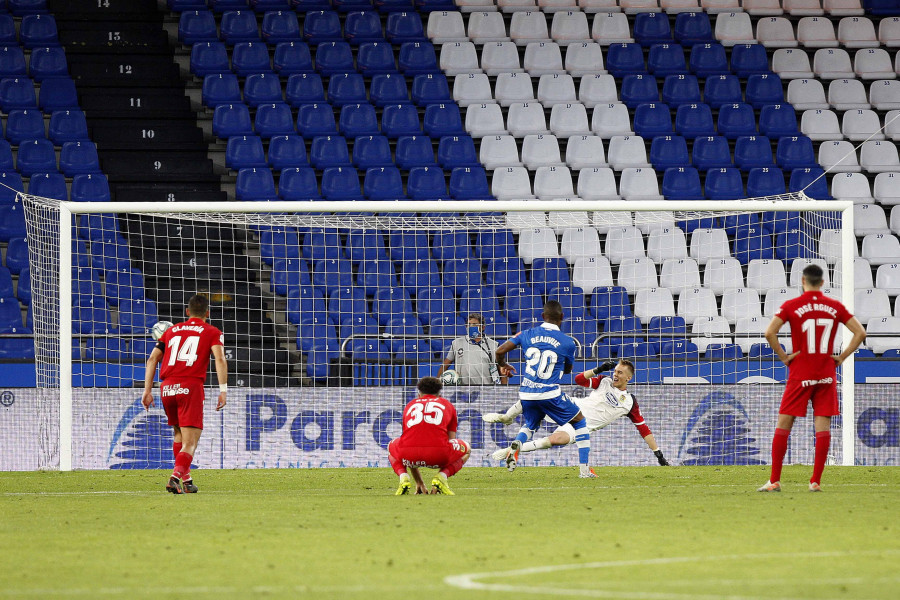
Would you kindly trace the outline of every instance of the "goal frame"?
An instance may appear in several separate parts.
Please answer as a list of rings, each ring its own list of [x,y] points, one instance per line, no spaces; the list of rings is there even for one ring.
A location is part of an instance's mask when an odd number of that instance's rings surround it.
[[[334,212],[375,213],[388,211],[407,212],[421,212],[424,208],[429,212],[541,212],[702,211],[725,212],[756,211],[791,211],[804,212],[827,211],[841,214],[841,261],[843,274],[841,301],[852,314],[854,307],[854,257],[851,244],[855,244],[853,202],[837,200],[827,201],[806,199],[805,193],[800,192],[769,199],[754,199],[727,201],[689,201],[667,200],[639,201],[586,201],[582,200],[552,201],[533,200],[483,201],[446,201],[430,203],[425,208],[420,201],[397,201],[231,202],[224,204],[188,202],[154,203],[118,202],[80,202],[63,201],[59,203],[59,274],[71,273],[72,259],[71,252],[73,218],[80,214],[163,213],[324,213]],[[59,465],[60,471],[71,471],[73,462],[73,360],[70,352],[60,351],[59,378]],[[60,349],[72,347],[72,282],[70,277],[59,276]],[[842,415],[855,415],[854,389],[855,379],[854,358],[851,354],[841,367]],[[844,465],[855,465],[856,424],[854,418],[843,418],[842,423],[842,456]],[[847,328],[843,328],[843,345],[848,344],[852,336]]]

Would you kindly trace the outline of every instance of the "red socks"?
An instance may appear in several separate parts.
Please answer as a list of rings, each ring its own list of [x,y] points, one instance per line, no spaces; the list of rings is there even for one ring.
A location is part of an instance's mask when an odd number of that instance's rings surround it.
[[[814,466],[812,477],[809,483],[815,483],[820,484],[822,475],[830,448],[831,438],[830,431],[821,431],[815,433],[815,443]]]
[[[175,466],[173,472],[173,476],[183,480],[190,478],[190,466],[193,456],[184,452],[179,452],[175,459]]]
[[[775,431],[772,444],[772,466],[770,478],[770,482],[774,483],[780,481],[783,462],[787,449],[790,430],[786,429],[776,428]]]
[[[179,453],[180,453],[182,448],[182,444],[181,443],[173,442],[173,457],[177,457]]]
[[[462,459],[460,459],[443,468],[440,472],[444,474],[448,477],[455,475],[462,468],[464,463]]]

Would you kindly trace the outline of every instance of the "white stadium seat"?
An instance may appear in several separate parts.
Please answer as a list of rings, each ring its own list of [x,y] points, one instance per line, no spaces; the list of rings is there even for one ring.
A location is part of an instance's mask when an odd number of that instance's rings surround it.
[[[774,316],[785,302],[801,295],[801,289],[794,287],[790,288],[783,287],[779,288],[771,288],[766,291],[763,310],[763,316],[770,318]]]
[[[527,72],[533,76],[540,76],[548,73],[565,74],[565,70],[563,66],[561,50],[559,45],[553,42],[532,42],[527,44],[523,60],[523,67]],[[573,98],[574,96],[574,83],[573,85]]]
[[[561,243],[561,255],[570,264],[574,264],[579,258],[588,257],[598,257],[602,256],[602,248],[600,244],[599,235],[595,228],[586,226],[575,228],[571,227],[563,229]]]
[[[701,279],[698,265],[693,259],[687,258],[681,259],[667,259],[662,262],[660,277],[660,286],[670,289],[674,296],[678,296],[686,289],[699,288],[701,285]]]
[[[863,143],[860,152],[860,163],[863,169],[871,173],[894,172],[900,171],[900,157],[898,154],[897,146],[892,142],[871,140]]]
[[[820,0],[783,0],[783,7],[785,11],[793,16],[820,16],[825,14],[821,4]]]
[[[612,12],[608,13],[599,13],[595,15],[592,25],[591,38],[602,46],[606,46],[616,43],[633,43],[634,39],[631,34],[631,29],[627,16],[623,13]]]
[[[752,16],[781,16],[784,12],[779,0],[743,0],[742,5],[743,9]]]
[[[640,319],[641,323],[646,325],[652,318],[657,316],[672,317],[676,316],[675,305],[671,291],[665,288],[642,289],[635,294],[635,300],[634,315]]]
[[[493,94],[487,74],[481,73],[471,74],[459,74],[455,76],[453,87],[453,98],[462,108],[474,103],[494,103]]]
[[[593,135],[576,135],[568,138],[565,155],[566,164],[574,171],[590,168],[602,168],[607,166],[605,158],[605,152],[601,137]],[[579,190],[581,185],[580,181],[581,175],[579,175]],[[613,179],[613,192],[615,189],[615,184]],[[551,115],[551,124],[553,119]]]
[[[889,263],[900,262],[900,240],[895,236],[891,234],[871,234],[863,237],[861,256],[869,261],[871,264],[876,266]]]
[[[762,316],[760,296],[757,290],[748,288],[737,288],[724,291],[721,301],[721,315],[726,318],[729,322],[734,322],[741,317],[747,317]]]
[[[492,195],[500,200],[517,199],[524,199],[532,196],[531,180],[529,172],[525,167],[520,166],[518,167],[504,167],[498,168],[493,171],[491,183],[491,191]]]
[[[861,168],[858,162],[854,146],[851,142],[845,141],[828,141],[823,143],[819,146],[818,157],[818,162],[826,171],[833,172],[860,172]]]
[[[828,101],[831,106],[840,111],[872,108],[867,98],[866,90],[864,84],[859,79],[836,79],[831,81],[828,87]]]
[[[847,200],[857,203],[872,203],[873,199],[868,178],[864,174],[856,173],[846,173],[832,178],[831,189],[831,194],[835,199]]]
[[[463,73],[478,73],[483,72],[479,66],[478,57],[475,46],[472,42],[449,42],[441,45],[440,56],[440,67],[446,76],[451,76]]]
[[[604,13],[620,12],[621,8],[617,4],[616,0],[578,0],[578,7],[584,12],[590,14],[601,12]]]
[[[522,70],[517,47],[514,42],[497,42],[484,45],[481,52],[481,69],[490,76],[498,76],[502,73],[512,73],[521,72]]]
[[[890,218],[890,226],[891,232],[896,235],[900,235],[900,210],[895,206],[891,209]]]
[[[843,138],[837,116],[832,110],[805,110],[801,116],[800,131],[805,135],[814,141],[835,140],[841,140]]]
[[[491,42],[509,41],[509,37],[507,33],[504,19],[502,14],[498,12],[474,12],[469,15],[467,33],[470,40],[479,45]]]
[[[716,299],[714,292],[707,288],[698,287],[689,289],[683,289],[679,296],[677,311],[677,315],[684,318],[686,324],[690,325],[694,323],[696,319],[707,317],[718,317],[719,315]]]
[[[826,99],[824,87],[820,81],[813,79],[792,79],[788,85],[786,99],[797,111],[801,111],[813,109],[828,109],[829,106]]]
[[[468,37],[466,33],[462,15],[459,11],[434,11],[429,14],[426,31],[427,37],[435,44],[442,44],[448,42],[462,42],[469,41]]]
[[[790,48],[797,47],[798,43],[794,33],[793,25],[787,18],[774,16],[761,18],[757,23],[756,39],[767,48]]]
[[[866,327],[867,336],[865,345],[877,354],[881,354],[887,350],[894,349],[900,349],[900,318],[888,316],[870,318]],[[890,337],[883,334],[892,334]]]
[[[611,228],[606,235],[605,250],[604,254],[609,259],[611,264],[617,265],[627,258],[641,258],[645,257],[644,244],[641,232],[634,225],[625,227]]]
[[[497,102],[502,106],[507,107],[515,103],[526,103],[535,101],[535,97],[533,83],[531,77],[526,73],[501,73],[496,79],[494,94]]]
[[[496,0],[497,5],[500,10],[505,13],[524,11],[533,11],[537,10],[536,0]]]
[[[572,136],[578,136],[590,132],[590,128],[586,109],[582,103],[575,102],[573,103],[560,103],[553,105],[549,124],[551,133],[561,138],[568,138]]]
[[[891,110],[900,109],[900,81],[882,80],[876,80],[870,84],[869,93],[869,100],[875,110]]]
[[[562,162],[558,139],[555,135],[537,134],[526,135],[523,139],[521,153],[521,159],[524,165],[530,170],[535,170],[540,167],[545,166],[562,166]]]
[[[879,25],[879,40],[884,46],[892,48],[900,47],[900,17],[886,17],[882,19]]]
[[[766,344],[765,332],[769,322],[769,319],[759,316],[753,317],[740,317],[735,323],[735,344],[739,345],[745,354],[749,352],[753,344],[761,343]]]
[[[493,0],[456,0],[456,4],[460,11],[468,13],[468,12],[481,11],[495,11],[496,9]]]
[[[561,103],[572,103],[577,102],[574,79],[572,76],[566,73],[541,74],[538,82],[537,97],[537,101],[543,105],[545,109],[550,109],[553,105]]]
[[[634,223],[642,232],[644,235],[648,235],[653,231],[668,228],[672,229],[676,227],[674,213],[671,211],[641,211],[635,214]]]
[[[597,287],[614,285],[611,268],[608,259],[599,255],[595,257],[585,257],[576,259],[573,269],[573,285],[586,291],[591,290]]]
[[[709,345],[714,344],[731,344],[734,339],[730,337],[731,329],[727,321],[724,317],[718,316],[705,316],[697,317],[693,322],[691,330],[691,335],[700,337],[691,337],[691,342],[697,345],[699,351],[705,353]],[[712,301],[715,302],[714,296]]]
[[[890,263],[881,265],[878,267],[875,278],[877,288],[885,290],[891,297],[900,294],[900,263]]]
[[[825,260],[827,264],[832,265],[841,260],[841,231],[838,229],[825,229],[820,232],[818,242],[818,254]],[[859,254],[857,249],[856,255]]]
[[[492,136],[503,135],[507,133],[503,120],[501,108],[499,104],[492,102],[491,103],[471,104],[466,108],[465,127],[468,133],[473,137],[478,138],[486,136]]]
[[[620,185],[619,192],[622,198],[629,200],[662,200],[664,196],[660,195],[658,178],[654,169],[646,167],[640,168],[626,168],[622,170],[620,178]]]
[[[593,108],[591,124],[591,130],[602,138],[606,139],[610,139],[617,136],[634,136],[634,132],[631,128],[631,122],[628,109],[624,104],[617,103],[613,104],[598,104]]]
[[[577,190],[578,196],[586,200],[619,200],[620,196],[617,193],[614,172],[609,167],[592,167],[590,168],[580,168],[578,177]]]
[[[798,49],[778,49],[773,53],[772,60],[772,70],[783,79],[813,78],[814,74],[810,65],[810,61],[809,57],[805,51]]]
[[[507,130],[516,137],[523,137],[529,134],[535,134],[548,133],[544,110],[542,106],[538,103],[517,103],[510,105],[507,115]]]
[[[550,32],[550,36],[553,41],[563,46],[567,46],[574,43],[579,43],[591,41],[589,25],[587,17],[584,12],[568,10],[557,12],[553,15]]]
[[[565,68],[568,73],[573,76],[578,76],[598,74],[603,74],[607,72],[604,66],[604,61],[601,46],[595,42],[585,42],[583,43],[573,43],[567,46],[565,57]]]
[[[705,265],[711,261],[731,256],[727,233],[724,229],[703,228],[699,228],[694,230],[691,236],[690,249],[690,256],[696,260],[701,265]]]
[[[549,200],[560,198],[570,197],[575,195],[572,176],[568,167],[562,166],[544,166],[537,169],[534,176],[534,193],[538,198]]]
[[[895,72],[889,55],[886,50],[879,48],[860,49],[855,53],[854,60],[854,70],[856,74],[864,80],[889,79],[895,79],[897,76]]]
[[[619,171],[628,168],[649,168],[644,140],[640,137],[636,136],[613,136],[610,141],[607,159],[609,164],[614,170]]]
[[[482,138],[479,151],[479,160],[486,170],[493,170],[502,167],[510,167],[521,166],[516,139],[510,135],[501,135],[497,136],[487,136]]]
[[[715,38],[724,46],[729,47],[739,44],[749,44],[756,43],[756,39],[753,34],[753,30],[750,15],[744,12],[723,12],[716,15],[715,23]]]
[[[846,50],[839,48],[822,48],[817,50],[813,58],[813,70],[816,76],[825,79],[852,79],[855,75],[852,68],[850,57]]]
[[[880,140],[885,138],[881,131],[881,123],[877,113],[871,110],[858,109],[846,111],[843,116],[841,130],[844,137],[853,142],[860,142],[870,139]]]
[[[860,0],[823,0],[823,7],[828,14],[832,16],[850,16],[863,15],[865,12],[861,5]]]
[[[685,235],[682,229],[676,227],[653,230],[649,233],[647,243],[647,256],[655,262],[660,263],[668,259],[683,259],[688,258],[688,253]]]
[[[579,224],[589,224],[589,217],[587,211],[578,211],[556,210],[548,212],[548,225],[552,228],[558,236],[561,236],[565,230]],[[555,201],[559,203],[574,201],[580,201],[583,199],[576,197],[571,198],[556,198]]]
[[[703,11],[710,14],[727,13],[734,13],[742,11],[738,0],[701,0],[701,7]]]
[[[900,204],[900,173],[881,173],[876,176],[873,188],[873,197],[880,203],[884,205],[896,205]]]
[[[707,262],[703,273],[704,281],[704,286],[717,294],[721,294],[726,290],[744,287],[743,273],[739,262],[732,257],[717,259]]]
[[[541,11],[548,13],[555,13],[561,11],[574,11],[577,7],[577,0],[538,0],[538,5]]]
[[[517,45],[524,45],[534,42],[550,42],[549,33],[546,17],[543,12],[537,11],[532,12],[517,12],[513,13],[510,23],[509,32],[511,38]]]
[[[790,286],[799,288],[801,285],[802,273],[803,269],[812,264],[815,264],[822,268],[824,273],[823,278],[823,285],[827,288],[830,284],[830,280],[828,276],[828,270],[826,261],[821,258],[815,258],[811,259],[805,258],[797,258],[792,261],[790,270],[789,283]]]
[[[836,36],[834,27],[831,21],[827,18],[816,16],[808,16],[800,19],[797,26],[797,38],[800,44],[806,48],[816,48],[835,47],[839,46]]]
[[[854,232],[857,237],[862,237],[871,234],[886,234],[890,233],[886,216],[883,208],[876,204],[858,204],[854,206]]]
[[[619,103],[615,81],[613,76],[608,74],[601,74],[597,75],[586,75],[581,77],[578,94],[578,100],[585,105],[587,109],[592,109],[599,104],[612,104]]]
[[[518,252],[524,263],[530,265],[535,258],[556,258],[560,256],[558,248],[556,235],[552,229],[539,227],[522,230],[519,235]]]
[[[628,14],[646,13],[653,12],[660,12],[657,2],[657,0],[619,0],[619,3],[623,11]]]
[[[870,319],[875,319],[890,316],[891,312],[887,291],[875,288],[868,289],[856,289],[854,296],[854,315],[864,326],[868,323]]]
[[[758,290],[763,290],[775,287],[785,287],[787,284],[786,279],[786,275],[783,262],[779,260],[763,259],[753,259],[748,263],[747,270],[747,287]]]
[[[858,257],[854,259],[854,289],[865,289],[874,287],[872,271],[868,259]],[[833,288],[839,291],[843,286],[843,274],[842,263],[839,259],[834,265]]]
[[[592,224],[602,236],[608,234],[611,230],[620,228],[633,226],[633,219],[631,211],[596,211],[592,213]]]
[[[895,142],[900,141],[900,110],[891,110],[885,115],[884,124],[884,135]]]
[[[655,263],[647,257],[642,258],[629,258],[623,259],[619,266],[617,285],[625,288],[630,295],[634,295],[639,290],[644,289],[657,288],[659,284],[657,276],[656,267]]]
[[[660,0],[660,8],[668,14],[676,14],[682,12],[701,12],[699,5],[699,0]]]
[[[840,43],[847,48],[863,48],[878,47],[878,42],[876,33],[873,22],[866,17],[844,17],[839,21],[837,37]]]

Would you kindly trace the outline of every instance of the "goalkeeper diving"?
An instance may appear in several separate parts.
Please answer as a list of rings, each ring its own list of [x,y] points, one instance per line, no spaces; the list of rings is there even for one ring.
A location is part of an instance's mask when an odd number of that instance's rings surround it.
[[[595,368],[576,375],[575,383],[580,386],[593,389],[587,397],[573,399],[580,409],[587,421],[587,428],[592,432],[604,428],[620,417],[627,416],[633,423],[661,466],[669,466],[669,463],[658,446],[650,429],[646,424],[634,395],[627,391],[627,385],[634,375],[634,366],[632,362],[622,359],[618,361],[607,361]],[[572,444],[575,438],[574,430],[571,424],[566,424],[559,427],[549,436],[525,442],[519,451],[527,452]],[[518,401],[504,413],[488,413],[482,416],[485,422],[509,424],[522,412],[521,401]],[[502,448],[492,454],[492,459],[501,460],[507,456],[508,448]],[[599,373],[613,369],[612,376],[604,376]]]

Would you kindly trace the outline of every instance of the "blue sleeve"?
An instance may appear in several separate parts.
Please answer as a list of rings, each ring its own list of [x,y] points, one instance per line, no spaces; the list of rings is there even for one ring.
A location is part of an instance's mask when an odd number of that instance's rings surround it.
[[[522,345],[523,332],[520,331],[514,336],[510,339],[508,341],[513,344],[513,345],[518,347]]]

